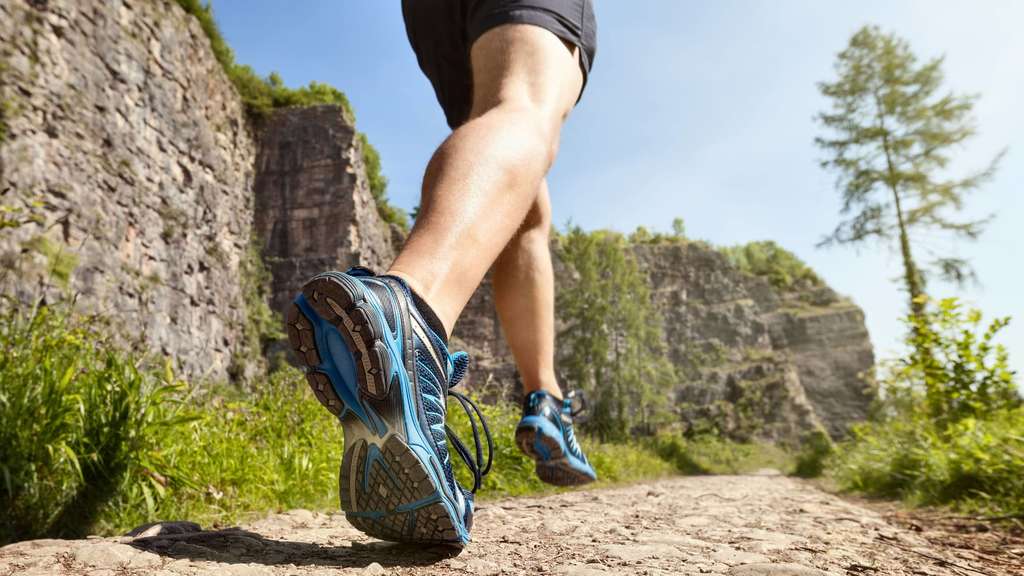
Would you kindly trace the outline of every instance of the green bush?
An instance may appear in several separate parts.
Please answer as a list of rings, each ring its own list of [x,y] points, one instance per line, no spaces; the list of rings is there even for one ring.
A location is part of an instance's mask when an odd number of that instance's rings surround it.
[[[961,509],[1004,514],[1024,513],[1024,411],[1009,369],[1006,350],[992,341],[1008,320],[998,319],[982,330],[981,314],[975,310],[965,312],[955,298],[927,304],[923,315],[908,318],[911,350],[907,357],[889,365],[881,381],[884,400],[873,421],[854,427],[852,439],[839,446],[831,469],[841,487],[873,495],[904,498],[920,504],[949,504]]]
[[[171,380],[140,371],[135,360],[108,343],[94,321],[73,319],[65,310],[40,307],[23,313],[10,303],[0,319],[0,458],[0,510],[0,542],[43,536],[79,536],[91,529],[106,499],[131,476],[131,482],[143,489],[150,478],[145,472],[160,468],[163,462],[156,440],[162,430],[180,422],[177,408],[171,397],[177,385]]]
[[[820,476],[825,472],[829,459],[834,453],[835,447],[829,435],[824,430],[817,430],[803,437],[801,445],[796,454],[793,473],[794,476],[805,478],[815,478]]]
[[[382,173],[380,156],[378,151],[368,140],[365,134],[360,132],[358,136],[361,146],[364,164],[371,193],[376,203],[378,213],[385,222],[396,224],[404,231],[409,232],[409,215],[403,210],[390,204],[387,198],[387,190],[388,180]]]
[[[735,266],[741,271],[751,275],[765,277],[775,288],[786,289],[800,285],[819,286],[823,284],[819,277],[802,261],[792,253],[771,241],[758,241],[736,246],[719,248],[720,252]]]

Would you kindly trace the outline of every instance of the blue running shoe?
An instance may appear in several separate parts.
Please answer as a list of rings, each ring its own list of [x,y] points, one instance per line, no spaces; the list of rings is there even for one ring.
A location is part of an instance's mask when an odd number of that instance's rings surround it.
[[[573,427],[573,419],[581,410],[573,410],[574,392],[561,401],[544,391],[536,391],[528,394],[524,402],[523,416],[516,429],[516,443],[522,451],[536,461],[535,469],[538,477],[544,482],[558,486],[576,486],[596,481],[596,473],[583,453],[576,439]]]
[[[469,363],[465,352],[450,354],[443,340],[432,330],[416,308],[407,285],[400,278],[376,275],[364,268],[353,268],[346,273],[330,272],[316,276],[305,285],[288,312],[287,327],[290,343],[306,370],[306,377],[316,397],[343,425],[345,445],[340,474],[340,504],[351,524],[369,535],[386,540],[403,542],[464,544],[469,541],[473,512],[473,495],[490,467],[492,452],[490,434],[479,410],[469,399],[449,389],[460,381]],[[475,455],[445,425],[446,401],[451,393],[470,414],[474,435]],[[455,480],[449,453],[449,443],[468,465],[474,476],[474,488],[465,491]],[[488,442],[488,455],[485,463],[478,430],[473,415],[480,419]]]

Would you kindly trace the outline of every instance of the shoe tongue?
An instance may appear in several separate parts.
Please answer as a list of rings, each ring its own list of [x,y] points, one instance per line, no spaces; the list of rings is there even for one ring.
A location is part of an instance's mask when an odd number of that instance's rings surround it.
[[[469,361],[469,357],[467,353],[463,351],[458,351],[451,354],[451,358],[453,367],[451,372],[449,375],[449,388],[456,386],[465,375],[468,369]]]

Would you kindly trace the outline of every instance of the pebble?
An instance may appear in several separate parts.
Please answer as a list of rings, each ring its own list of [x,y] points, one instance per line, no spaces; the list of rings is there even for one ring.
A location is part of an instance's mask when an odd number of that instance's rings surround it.
[[[155,522],[139,526],[126,533],[125,536],[135,538],[142,538],[158,536],[176,535],[201,532],[201,526],[193,522],[183,521],[170,521],[168,522]]]

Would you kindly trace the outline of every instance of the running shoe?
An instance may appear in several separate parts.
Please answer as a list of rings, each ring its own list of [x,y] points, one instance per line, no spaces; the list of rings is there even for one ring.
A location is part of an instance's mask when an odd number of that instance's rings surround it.
[[[530,392],[524,401],[523,414],[515,433],[516,443],[522,451],[536,461],[535,469],[538,477],[544,482],[558,486],[576,486],[596,481],[596,473],[581,449],[574,433],[573,420],[582,410],[582,406],[578,409],[574,409],[575,400],[582,401],[582,397],[572,392],[562,401],[544,391]]]
[[[450,354],[444,340],[432,330],[416,308],[406,282],[394,276],[377,276],[365,268],[354,268],[345,273],[329,272],[316,276],[305,285],[287,314],[287,330],[291,346],[306,369],[306,378],[317,399],[341,421],[346,442],[340,471],[340,501],[349,522],[358,529],[380,539],[402,542],[464,544],[470,540],[473,512],[473,497],[489,467],[493,455],[489,430],[478,408],[466,397],[451,389],[465,374],[469,360],[464,351]],[[445,425],[447,396],[454,396],[469,414],[474,437],[474,454]],[[450,447],[466,462],[474,477],[473,487],[467,491],[456,482],[451,464]],[[487,441],[487,459],[483,457],[480,434],[475,419],[479,419]]]

